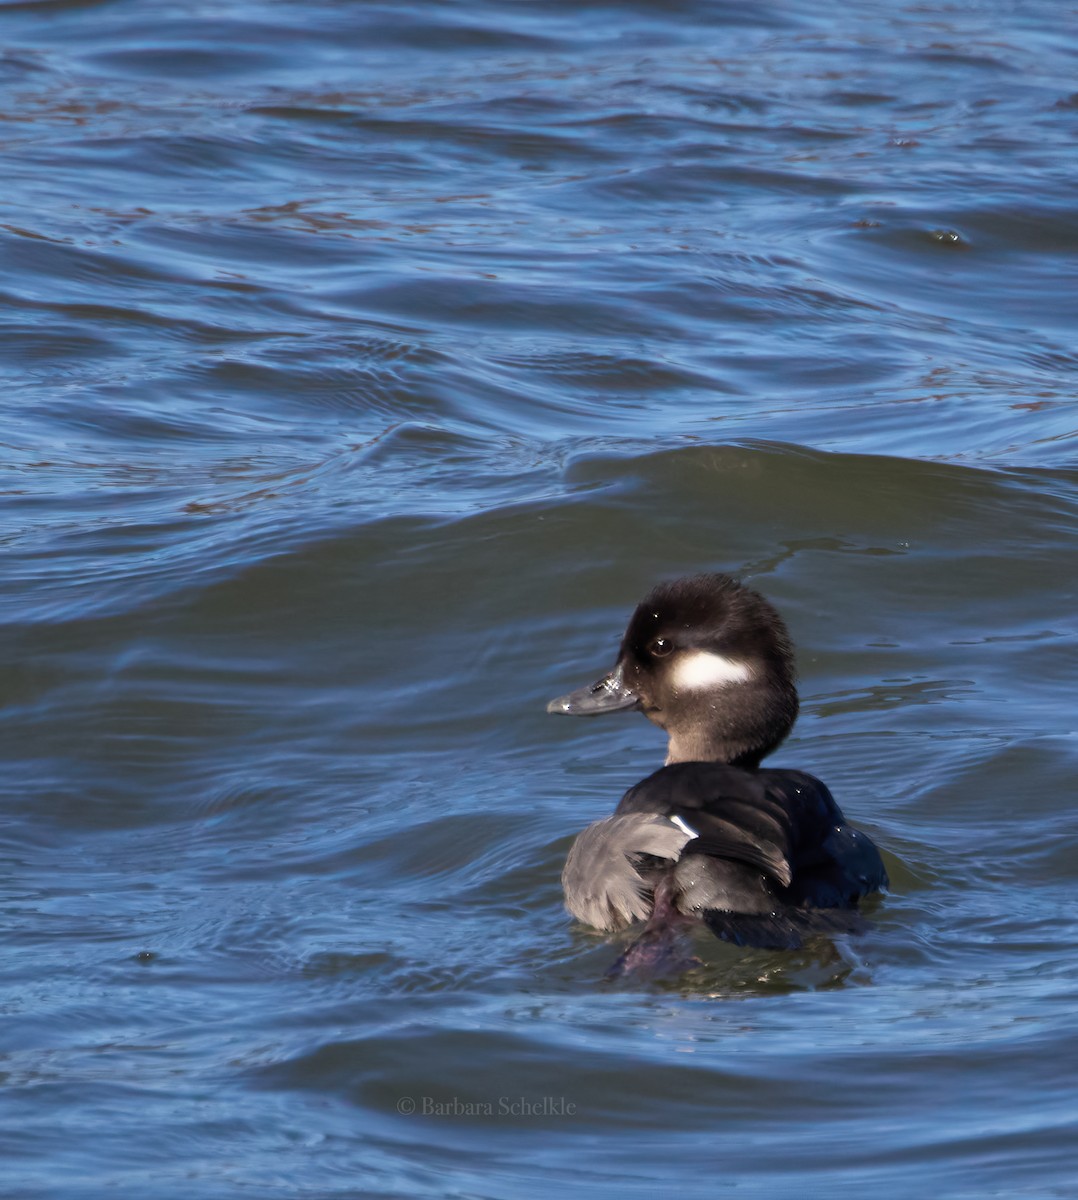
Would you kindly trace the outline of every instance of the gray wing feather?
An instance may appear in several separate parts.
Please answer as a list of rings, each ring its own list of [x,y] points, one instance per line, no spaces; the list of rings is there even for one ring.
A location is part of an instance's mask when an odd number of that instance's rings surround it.
[[[609,817],[590,826],[577,837],[570,851],[562,876],[566,907],[573,916],[592,927],[606,931],[622,928],[651,914],[650,887],[633,866],[632,856],[644,854],[676,861],[691,835],[666,817],[654,814],[632,813]]]

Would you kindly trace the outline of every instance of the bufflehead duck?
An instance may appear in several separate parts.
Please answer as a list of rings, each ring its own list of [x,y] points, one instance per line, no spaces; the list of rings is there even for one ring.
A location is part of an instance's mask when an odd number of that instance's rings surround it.
[[[614,669],[595,684],[551,701],[546,710],[571,715],[595,715],[629,709],[640,711],[669,735],[667,764],[628,790],[612,815],[586,828],[573,843],[562,877],[567,909],[579,921],[607,932],[644,920],[643,934],[618,962],[625,971],[669,955],[671,933],[702,922],[719,938],[742,946],[797,949],[806,933],[856,929],[858,900],[887,886],[887,874],[877,849],[868,836],[849,825],[823,782],[797,770],[760,768],[761,760],[784,741],[798,714],[792,647],[784,622],[768,601],[727,574],[705,574],[660,584],[638,605],[627,627]]]

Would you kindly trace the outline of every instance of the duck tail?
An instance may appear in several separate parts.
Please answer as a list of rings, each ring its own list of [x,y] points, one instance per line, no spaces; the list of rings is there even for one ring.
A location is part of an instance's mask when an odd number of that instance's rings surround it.
[[[776,950],[795,950],[801,948],[806,937],[817,935],[851,934],[863,932],[867,924],[856,911],[845,909],[778,908],[775,912],[763,914],[748,914],[719,910],[707,910],[701,914],[706,925],[717,938],[738,946]]]

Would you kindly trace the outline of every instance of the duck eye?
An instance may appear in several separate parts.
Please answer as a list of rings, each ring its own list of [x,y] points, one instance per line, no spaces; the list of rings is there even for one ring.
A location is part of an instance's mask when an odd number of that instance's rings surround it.
[[[673,651],[674,647],[672,640],[664,637],[657,637],[650,642],[647,648],[649,653],[656,658],[666,657]]]

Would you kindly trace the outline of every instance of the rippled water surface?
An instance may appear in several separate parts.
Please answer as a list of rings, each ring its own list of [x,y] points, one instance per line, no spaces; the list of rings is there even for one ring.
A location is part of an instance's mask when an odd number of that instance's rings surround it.
[[[217,3],[39,1],[0,6],[3,590],[0,1148],[4,1195],[18,1198],[657,1195],[1039,1197],[1078,1196],[1075,723],[1078,472],[1078,25],[1068,4],[631,2]],[[620,946],[568,923],[557,878],[571,837],[661,761],[661,736],[637,716],[580,724],[547,717],[544,702],[606,669],[631,606],[656,579],[705,568],[738,572],[785,613],[800,649],[803,718],[775,761],[817,772],[884,849],[893,885],[863,936],[783,954],[701,944],[702,966],[668,982],[603,983]]]

